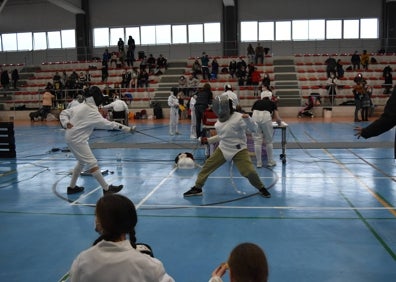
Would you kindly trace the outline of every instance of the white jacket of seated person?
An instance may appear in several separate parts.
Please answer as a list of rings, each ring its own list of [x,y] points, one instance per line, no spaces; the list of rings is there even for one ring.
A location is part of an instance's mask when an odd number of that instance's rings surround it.
[[[111,108],[114,110],[112,111],[119,112],[126,111],[127,114],[129,110],[128,107],[128,105],[122,100],[118,98],[116,98],[116,100],[111,103],[107,105],[103,106],[103,108],[107,109]]]
[[[174,282],[173,278],[167,274],[161,261],[146,254],[141,253],[132,247],[129,241],[125,240],[118,242],[106,241],[104,240],[80,253],[74,261],[71,267],[70,274],[71,282],[83,282],[87,281],[104,282],[114,281],[125,282]]]

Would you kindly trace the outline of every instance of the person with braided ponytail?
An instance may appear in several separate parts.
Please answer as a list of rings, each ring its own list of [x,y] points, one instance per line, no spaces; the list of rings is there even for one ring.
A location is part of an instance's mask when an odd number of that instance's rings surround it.
[[[71,282],[88,281],[102,282],[113,281],[165,282],[174,282],[173,278],[167,274],[161,261],[147,254],[143,251],[138,251],[136,240],[135,227],[137,223],[137,215],[135,207],[132,201],[123,195],[115,194],[106,194],[97,201],[95,212],[95,229],[101,236],[94,242],[93,246],[79,254],[71,266],[70,275]]]

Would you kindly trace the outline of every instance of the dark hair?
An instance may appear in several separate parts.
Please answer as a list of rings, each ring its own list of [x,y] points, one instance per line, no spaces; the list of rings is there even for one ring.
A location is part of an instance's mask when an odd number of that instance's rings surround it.
[[[137,215],[135,207],[132,201],[126,197],[118,194],[109,194],[102,197],[97,201],[95,213],[102,229],[101,232],[101,236],[96,240],[94,244],[102,240],[113,241],[117,240],[121,235],[125,233],[129,234],[131,245],[136,249],[136,244],[135,227],[137,223]]]
[[[238,282],[246,281],[255,282],[266,282],[268,279],[268,265],[266,257],[262,249],[258,245],[251,243],[242,243],[235,247],[230,254],[228,261],[228,264],[233,281]]]

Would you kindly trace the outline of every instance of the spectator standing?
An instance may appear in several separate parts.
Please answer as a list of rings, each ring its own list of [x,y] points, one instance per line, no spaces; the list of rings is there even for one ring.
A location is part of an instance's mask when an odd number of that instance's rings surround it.
[[[127,62],[128,66],[133,66],[133,62],[135,61],[135,57],[134,56],[136,45],[135,46],[135,41],[132,36],[129,36],[127,43],[128,44],[127,57]]]
[[[368,68],[370,60],[370,56],[367,52],[367,50],[363,50],[363,52],[360,57],[361,63],[362,66],[364,70],[368,70]]]
[[[118,46],[118,52],[124,51],[125,47],[124,44],[125,46],[125,44],[122,38],[119,38],[119,40],[117,44]]]
[[[174,87],[174,88],[171,89],[170,94],[168,98],[168,105],[170,108],[169,132],[171,136],[180,134],[178,130],[179,116],[179,100],[177,96],[178,94],[178,89]]]
[[[219,67],[219,65],[216,58],[215,57],[212,61],[211,66],[211,79],[215,79],[215,81],[218,77]]]
[[[161,53],[157,59],[156,63],[158,68],[161,69],[163,69],[167,70],[168,65],[167,60]]]
[[[204,51],[200,59],[201,61],[201,65],[203,80],[208,80],[210,79],[209,64],[209,57]]]
[[[258,96],[258,92],[259,92],[258,88],[261,81],[261,75],[259,71],[258,72],[257,67],[253,67],[253,72],[251,74],[251,83],[254,88],[254,96]]]
[[[199,59],[196,59],[193,64],[192,67],[192,72],[193,76],[197,78],[199,73],[200,74],[202,73],[202,69],[201,65],[198,60]]]
[[[15,90],[19,89],[17,87],[17,85],[19,78],[19,74],[18,69],[14,69],[11,74],[11,78],[13,82],[13,89]]]
[[[46,88],[44,94],[43,92],[42,101],[42,110],[43,108],[42,120],[47,118],[47,116],[51,111],[55,97],[50,91],[50,89]]]
[[[229,64],[229,74],[230,74],[233,79],[237,70],[237,61],[236,63],[235,59],[232,59]]]
[[[351,62],[353,70],[359,70],[360,68],[361,61],[360,56],[358,52],[359,51],[355,51],[352,55],[351,58]]]
[[[205,110],[212,104],[213,96],[213,94],[211,90],[211,86],[209,83],[205,83],[207,84],[204,84],[203,88],[198,91],[197,94],[195,106],[196,122],[196,135],[198,139],[202,135],[201,126]]]
[[[342,59],[338,59],[336,64],[337,78],[340,79],[344,77],[344,71],[343,66],[341,60]]]
[[[331,73],[336,73],[337,69],[337,62],[334,58],[330,56],[325,62],[326,66],[327,79],[328,78],[329,78]]]
[[[8,70],[7,71],[6,69],[1,72],[1,84],[5,90],[8,90],[9,88],[10,80]]]
[[[255,62],[256,66],[258,64],[264,64],[264,52],[265,54],[263,46],[262,47],[260,43],[259,42],[255,49]]]
[[[102,56],[102,65],[106,65],[106,66],[108,65],[111,58],[111,54],[110,54],[108,49],[106,48]]]
[[[336,89],[338,84],[338,80],[334,72],[331,72],[329,78],[327,79],[327,83],[326,87],[328,96],[329,96],[330,102],[332,106],[334,105],[336,93]]]
[[[248,61],[249,65],[251,63],[255,63],[255,51],[252,45],[252,44],[249,43],[247,49],[247,53]]]
[[[195,139],[197,138],[196,131],[196,124],[197,124],[195,111],[196,97],[197,97],[195,94],[191,96],[189,104],[189,108],[191,115],[191,120],[190,135],[190,139]]]

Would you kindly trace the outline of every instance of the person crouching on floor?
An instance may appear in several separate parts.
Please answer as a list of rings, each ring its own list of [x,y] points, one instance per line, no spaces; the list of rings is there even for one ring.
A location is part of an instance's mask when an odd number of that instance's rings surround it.
[[[219,146],[215,150],[213,154],[207,159],[198,176],[194,186],[182,195],[185,197],[202,195],[202,188],[210,174],[227,161],[233,161],[242,176],[246,177],[253,186],[258,189],[260,193],[263,197],[269,198],[272,197],[260,179],[249,155],[247,144],[246,130],[248,129],[252,132],[257,132],[257,125],[248,114],[236,112],[233,107],[232,100],[225,95],[220,95],[213,100],[212,109],[216,114],[218,119],[214,126],[218,134],[209,138],[201,137],[201,143],[206,144],[211,144],[219,142]]]

